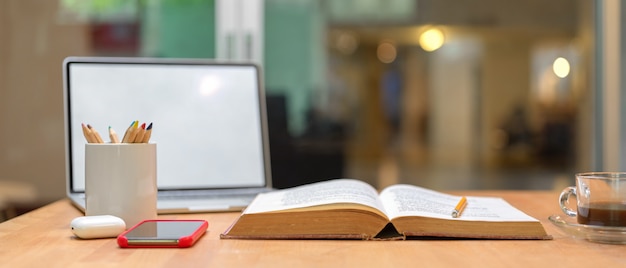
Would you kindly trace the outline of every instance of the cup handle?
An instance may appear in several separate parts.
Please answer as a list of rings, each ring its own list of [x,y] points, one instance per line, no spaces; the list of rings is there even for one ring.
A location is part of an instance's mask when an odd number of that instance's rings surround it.
[[[569,202],[569,199],[571,195],[575,195],[573,196],[576,197],[576,188],[572,186],[569,186],[564,189],[561,193],[559,197],[560,208],[561,208],[564,213],[568,216],[572,217],[576,217],[577,216],[577,212],[572,210],[566,206]]]

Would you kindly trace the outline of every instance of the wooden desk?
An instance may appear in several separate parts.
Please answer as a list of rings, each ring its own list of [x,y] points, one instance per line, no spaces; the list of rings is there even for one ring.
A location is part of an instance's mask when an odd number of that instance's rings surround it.
[[[81,240],[73,237],[69,227],[70,220],[82,214],[65,199],[0,224],[0,267],[145,267],[303,267],[307,266],[322,267],[480,267],[626,267],[626,246],[599,244],[571,238],[563,234],[547,220],[548,215],[559,213],[557,202],[558,193],[552,192],[502,191],[456,193],[471,195],[500,196],[532,216],[541,220],[548,233],[553,236],[554,240],[538,241],[458,240],[369,241],[337,241],[303,240],[293,241],[249,240],[220,240],[219,236],[237,217],[239,213],[222,213],[171,215],[162,215],[161,218],[191,219],[196,218],[208,220],[210,224],[208,232],[190,249],[118,249],[115,239]]]

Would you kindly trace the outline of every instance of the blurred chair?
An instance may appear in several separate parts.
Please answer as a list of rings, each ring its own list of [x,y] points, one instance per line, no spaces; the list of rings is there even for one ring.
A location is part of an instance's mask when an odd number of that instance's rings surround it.
[[[319,124],[315,124],[313,119],[305,134],[299,137],[293,137],[288,131],[287,99],[284,95],[276,94],[268,94],[266,99],[268,119],[268,127],[270,150],[272,178],[272,187],[282,189],[329,179],[342,177],[345,163],[345,155],[342,138],[333,137],[325,131],[317,131]]]
[[[35,187],[32,184],[23,182],[16,181],[0,180],[0,222],[18,216],[17,208],[22,207],[29,206],[36,201],[37,196]]]

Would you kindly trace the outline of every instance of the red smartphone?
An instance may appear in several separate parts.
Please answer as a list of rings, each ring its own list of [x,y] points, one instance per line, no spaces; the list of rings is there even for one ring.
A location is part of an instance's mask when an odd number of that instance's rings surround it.
[[[144,220],[121,234],[117,238],[117,242],[120,247],[125,248],[179,248],[190,247],[205,233],[208,228],[208,222],[205,220]]]

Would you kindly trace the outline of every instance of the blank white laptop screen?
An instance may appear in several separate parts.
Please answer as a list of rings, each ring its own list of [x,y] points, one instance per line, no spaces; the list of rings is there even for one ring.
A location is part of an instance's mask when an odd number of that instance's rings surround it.
[[[133,120],[137,120],[141,123],[153,123],[152,135],[150,141],[157,144],[157,183],[159,189],[183,189],[261,187],[266,185],[262,130],[259,97],[259,70],[254,65],[120,63],[75,62],[68,65],[68,99],[69,111],[72,190],[84,191],[84,139],[80,123],[89,124],[99,132],[104,140],[108,140],[108,126],[112,127],[121,138]]]

